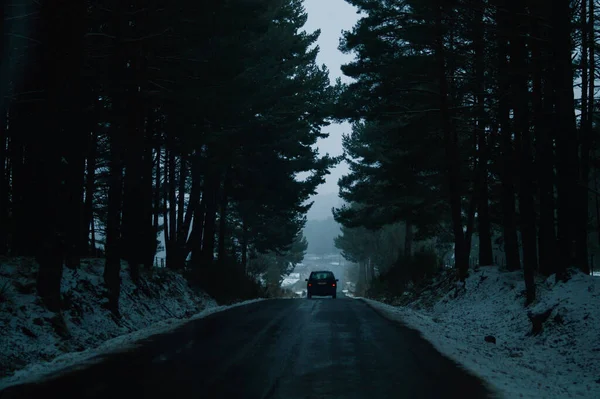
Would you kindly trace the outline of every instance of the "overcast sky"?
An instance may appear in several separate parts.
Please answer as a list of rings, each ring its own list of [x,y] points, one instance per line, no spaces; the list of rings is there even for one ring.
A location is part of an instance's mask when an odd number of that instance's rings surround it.
[[[342,30],[350,30],[359,19],[355,9],[343,0],[305,0],[304,5],[308,16],[308,20],[305,29],[310,32],[320,29],[321,33],[318,42],[320,49],[318,60],[319,64],[325,64],[329,70],[332,83],[336,78],[341,77],[343,81],[347,81],[342,74],[340,66],[350,61],[352,56],[342,54],[338,49],[339,41]],[[330,134],[329,138],[319,141],[318,146],[320,154],[328,153],[333,156],[342,155],[342,133],[347,133],[351,129],[347,123],[340,125],[332,125],[325,128],[325,132]],[[347,166],[343,164],[332,170],[325,183],[317,188],[318,194],[314,199],[316,206],[320,195],[338,192],[337,182],[340,177],[347,172]]]

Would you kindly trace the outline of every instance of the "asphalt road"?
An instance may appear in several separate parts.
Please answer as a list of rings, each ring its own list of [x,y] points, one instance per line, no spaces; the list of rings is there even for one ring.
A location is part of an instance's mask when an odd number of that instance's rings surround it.
[[[99,363],[40,383],[10,387],[0,393],[0,398],[151,398],[172,399],[183,398],[305,399],[451,398],[484,398],[489,396],[481,381],[458,368],[455,363],[444,357],[414,331],[383,318],[361,300],[318,298],[269,300],[227,310],[192,322],[170,333],[151,337],[134,350],[111,355]]]

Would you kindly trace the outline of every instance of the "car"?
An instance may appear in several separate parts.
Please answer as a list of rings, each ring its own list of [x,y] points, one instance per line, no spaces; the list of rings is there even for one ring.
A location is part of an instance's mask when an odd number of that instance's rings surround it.
[[[337,295],[337,282],[339,281],[331,271],[312,271],[308,279],[304,279],[307,283],[307,298],[310,299],[313,295],[320,296],[331,296],[334,300]]]

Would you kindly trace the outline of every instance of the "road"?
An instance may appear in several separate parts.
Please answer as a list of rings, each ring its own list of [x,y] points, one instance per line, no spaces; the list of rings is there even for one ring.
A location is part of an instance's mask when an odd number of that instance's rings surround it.
[[[100,363],[40,383],[10,387],[0,393],[0,399],[27,398],[154,398],[168,399],[189,398],[301,399],[455,398],[484,398],[489,396],[481,381],[458,368],[455,363],[444,357],[414,331],[383,318],[361,300],[318,298],[269,300],[227,310],[189,323],[173,332],[152,337],[133,350],[108,356]]]

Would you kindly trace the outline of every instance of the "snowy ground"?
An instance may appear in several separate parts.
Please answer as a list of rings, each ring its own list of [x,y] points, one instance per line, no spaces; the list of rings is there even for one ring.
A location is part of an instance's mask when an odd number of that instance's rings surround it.
[[[281,284],[281,287],[284,288],[292,286],[297,283],[300,279],[300,273],[290,273],[289,275],[284,278]]]
[[[538,281],[537,301],[528,308],[524,308],[524,286],[522,274],[502,272],[495,267],[483,267],[471,274],[466,283],[466,291],[461,291],[455,298],[455,289],[449,290],[442,297],[436,297],[434,292],[424,293],[422,299],[401,307],[393,306],[368,299],[363,299],[385,316],[400,321],[417,330],[439,350],[488,382],[504,398],[600,398],[600,279],[576,272],[567,283],[554,283],[554,277]],[[541,313],[553,309],[540,334],[536,336],[529,335],[532,327],[526,312]],[[493,336],[497,342],[492,343],[484,341],[486,336]]]
[[[64,306],[63,314],[57,314],[47,311],[41,304],[35,293],[34,279],[37,266],[31,259],[0,259],[0,354],[0,389],[6,386],[38,378],[66,368],[78,367],[97,360],[99,355],[128,348],[138,340],[176,328],[190,320],[230,308],[231,306],[217,306],[216,302],[207,296],[192,290],[182,276],[164,269],[144,274],[139,288],[133,284],[124,264],[120,303],[121,319],[117,320],[105,307],[106,302],[102,279],[103,261],[95,259],[84,260],[80,269],[72,270],[65,268],[62,287]],[[247,301],[232,306],[239,306],[254,301]]]

